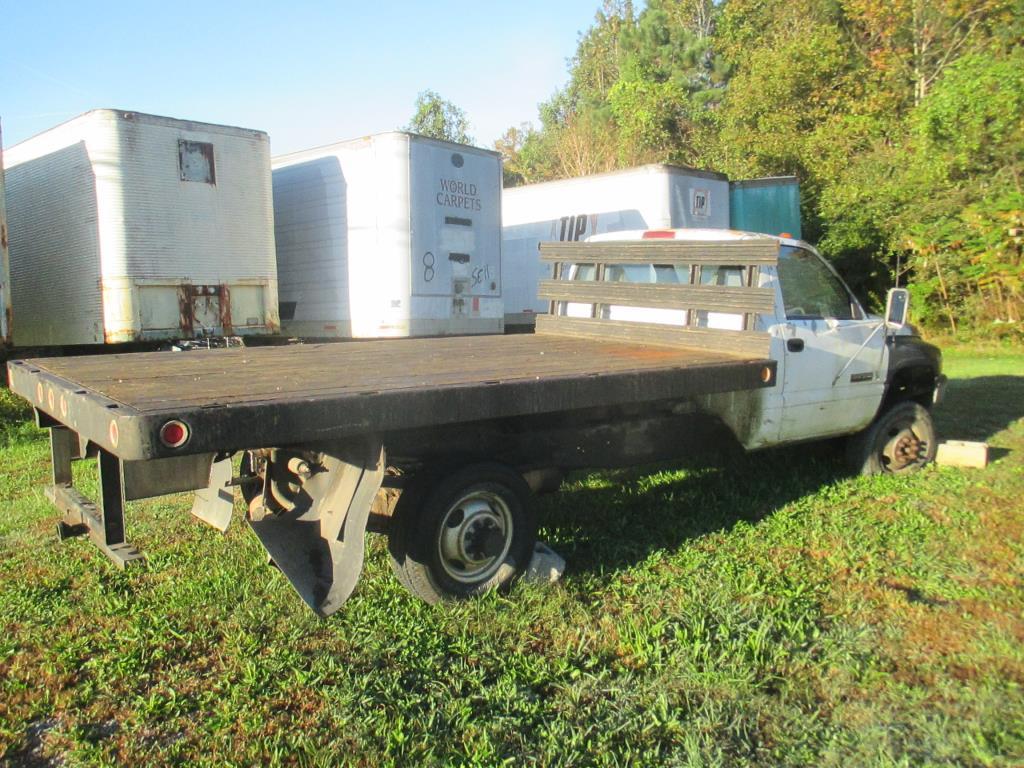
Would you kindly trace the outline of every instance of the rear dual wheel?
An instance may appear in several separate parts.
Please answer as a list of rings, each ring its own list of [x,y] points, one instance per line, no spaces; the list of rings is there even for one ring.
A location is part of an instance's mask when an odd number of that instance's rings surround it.
[[[532,555],[536,537],[536,520],[531,504],[531,492],[521,475],[509,467],[492,462],[466,466],[447,475],[414,480],[398,500],[390,523],[388,542],[392,566],[401,583],[414,594],[429,603],[471,597],[492,589],[506,587],[526,568]]]

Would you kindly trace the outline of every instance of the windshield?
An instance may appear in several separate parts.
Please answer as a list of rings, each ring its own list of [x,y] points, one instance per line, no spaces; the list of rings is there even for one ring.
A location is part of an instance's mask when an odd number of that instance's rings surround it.
[[[783,245],[779,250],[778,271],[787,319],[822,319],[827,317],[842,320],[863,319],[859,307],[846,287],[818,255],[806,249],[793,246]]]

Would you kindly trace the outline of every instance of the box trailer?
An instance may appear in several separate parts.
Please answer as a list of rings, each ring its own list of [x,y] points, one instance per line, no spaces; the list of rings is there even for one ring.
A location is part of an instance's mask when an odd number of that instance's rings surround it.
[[[8,234],[5,209],[4,168],[2,142],[2,131],[0,131],[0,349],[10,346],[11,340],[11,334],[12,314],[10,296],[10,278],[9,267]]]
[[[281,313],[285,333],[316,338],[392,337],[500,333],[503,329],[500,226],[501,161],[499,153],[402,132],[389,132],[277,157],[273,159],[273,192]]]
[[[17,319],[13,341],[17,346],[84,345],[210,336],[277,333],[279,328],[272,216],[269,140],[265,132],[101,108],[82,115],[8,149],[6,156],[7,209],[10,241],[12,303]]]
[[[784,234],[798,239],[802,236],[801,227],[799,180],[793,176],[785,176],[733,181],[729,183],[729,225],[731,229],[774,235]]]
[[[697,228],[725,228],[729,226],[729,189],[727,177],[722,174],[672,165],[654,164],[626,170],[505,189],[502,198],[502,237],[505,322],[509,327],[533,325],[535,314],[548,312],[548,302],[538,298],[538,282],[550,276],[550,266],[540,261],[538,243],[556,241],[579,241],[596,234],[642,229]]]

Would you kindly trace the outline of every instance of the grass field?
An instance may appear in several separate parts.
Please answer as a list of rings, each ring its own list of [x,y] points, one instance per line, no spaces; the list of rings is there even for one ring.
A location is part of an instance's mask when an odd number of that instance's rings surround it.
[[[913,477],[845,478],[838,453],[815,446],[750,456],[720,468],[688,472],[665,466],[573,476],[560,493],[541,499],[542,536],[570,562],[564,580],[554,587],[525,585],[469,603],[431,607],[411,599],[391,575],[383,539],[371,536],[364,579],[346,608],[329,620],[317,620],[266,562],[260,546],[240,521],[223,537],[190,518],[186,496],[129,505],[129,535],[150,557],[144,570],[118,573],[86,542],[57,543],[54,512],[41,496],[49,464],[45,435],[28,424],[19,400],[0,394],[0,756],[9,765],[177,764],[458,765],[1021,765],[1024,761],[1024,352],[953,349],[945,357],[951,384],[936,417],[943,437],[989,440],[996,460],[987,470],[932,469]]]

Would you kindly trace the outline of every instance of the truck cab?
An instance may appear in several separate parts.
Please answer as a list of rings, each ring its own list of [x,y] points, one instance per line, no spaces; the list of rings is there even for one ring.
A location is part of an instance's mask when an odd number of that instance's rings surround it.
[[[738,265],[647,265],[607,264],[599,275],[594,265],[580,265],[562,274],[570,280],[744,287],[750,281],[775,293],[773,311],[756,315],[755,329],[770,334],[770,357],[777,362],[777,385],[766,389],[706,397],[704,407],[722,418],[746,449],[860,433],[869,427],[879,415],[900,401],[914,402],[927,410],[942,383],[940,350],[922,340],[912,326],[869,315],[837,272],[810,244],[784,235],[773,237],[779,248],[777,264],[761,268],[754,277]],[[742,331],[746,315],[727,311],[671,309],[562,302],[551,311],[582,318],[595,312],[614,320]],[[740,242],[766,238],[763,234],[717,229],[674,229],[619,232],[593,236],[587,242],[599,243],[662,240],[705,242]],[[931,439],[920,449],[928,459],[936,447]]]

